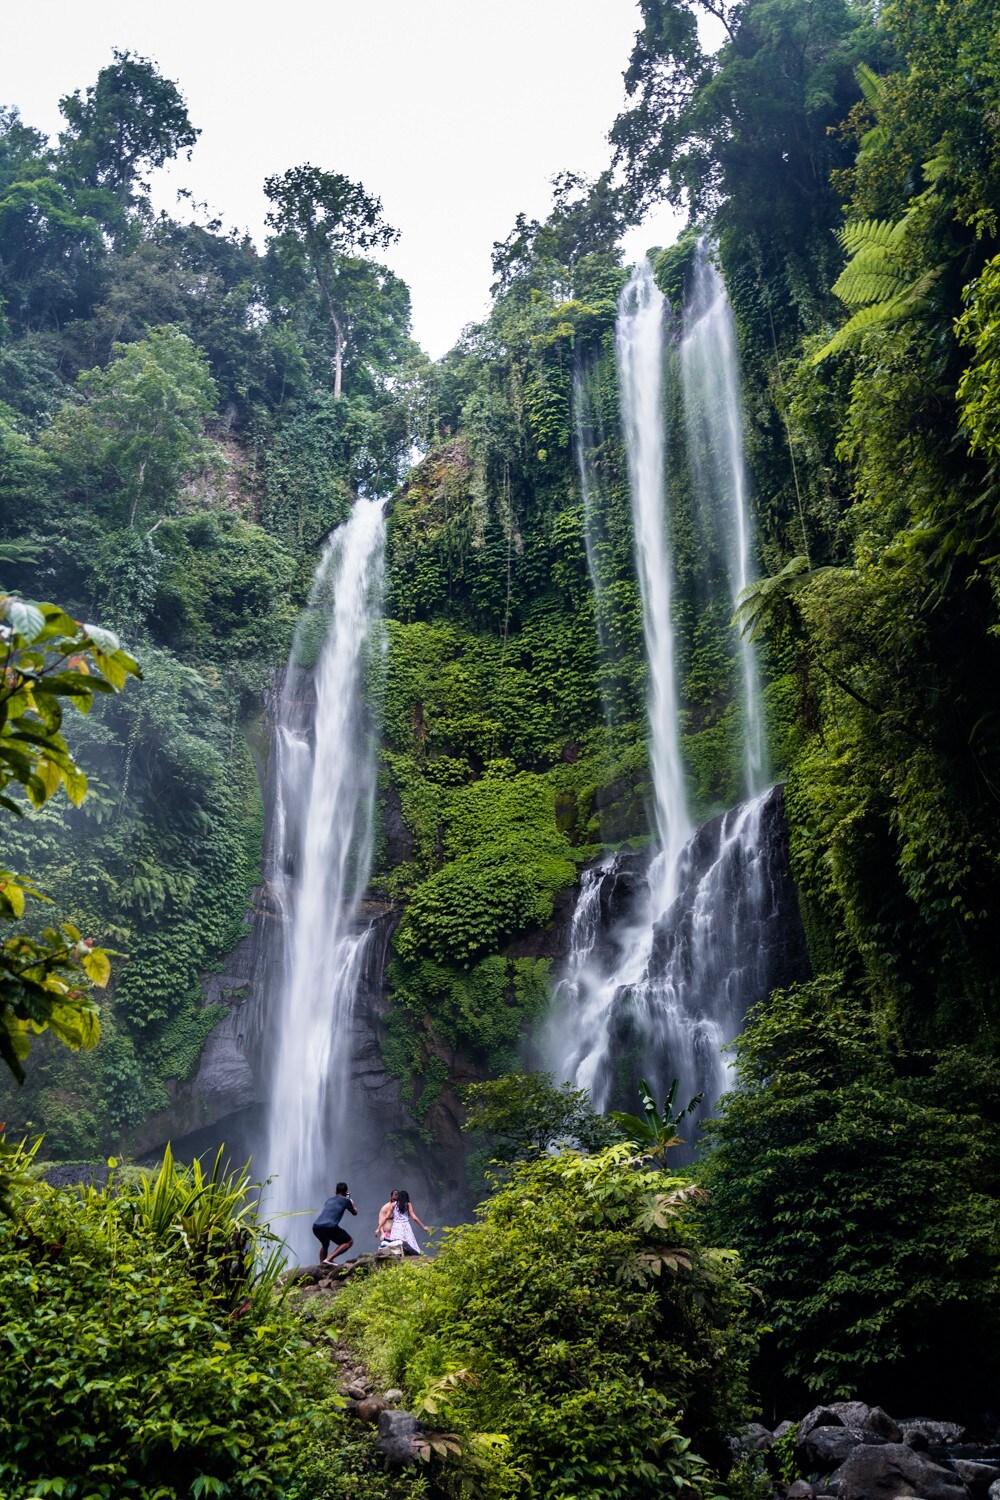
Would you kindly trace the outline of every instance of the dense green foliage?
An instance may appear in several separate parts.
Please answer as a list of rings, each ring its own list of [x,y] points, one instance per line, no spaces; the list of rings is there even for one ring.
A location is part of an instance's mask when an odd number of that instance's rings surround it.
[[[839,980],[821,980],[773,998],[751,1021],[738,1043],[739,1091],[729,1097],[721,1119],[711,1129],[712,1148],[700,1178],[711,1193],[705,1221],[716,1240],[739,1248],[749,1278],[761,1293],[760,1316],[768,1331],[759,1369],[768,1397],[795,1399],[804,1387],[827,1401],[837,1395],[883,1401],[893,1409],[921,1408],[934,1399],[943,1368],[947,1369],[951,1409],[974,1409],[996,1369],[1000,1302],[1000,1175],[1000,1066],[960,1044],[934,1054],[888,1050],[869,1015]]]
[[[369,1445],[348,1434],[327,1366],[306,1346],[294,1304],[275,1295],[274,1265],[260,1274],[257,1255],[268,1250],[267,1236],[256,1223],[244,1177],[215,1174],[202,1180],[167,1163],[155,1181],[58,1191],[29,1181],[12,1192],[13,1218],[0,1221],[0,1296],[4,1309],[0,1371],[0,1483],[10,1500],[46,1495],[92,1500],[169,1500],[231,1495],[289,1500],[386,1500],[399,1490],[379,1472]]]
[[[359,492],[394,494],[388,522],[385,674],[371,683],[384,727],[375,890],[395,905],[385,1054],[415,1124],[401,1151],[425,1152],[456,1078],[515,1071],[525,1033],[546,1013],[569,895],[584,860],[649,838],[644,656],[613,345],[623,225],[658,195],[691,208],[689,231],[654,257],[656,277],[679,315],[699,235],[712,239],[737,317],[760,572],[741,613],[762,652],[772,772],[786,781],[791,853],[816,979],[755,1016],[705,1167],[713,1241],[739,1245],[761,1297],[760,1383],[776,1399],[839,1392],[915,1402],[965,1339],[989,1368],[997,1330],[996,1200],[1000,722],[1000,504],[1000,35],[995,4],[963,0],[646,0],[614,137],[624,188],[563,173],[545,223],[520,217],[496,253],[490,314],[433,367],[409,343],[406,287],[366,255],[391,241],[378,200],[344,176],[305,165],[268,179],[273,236],[264,252],[214,226],[152,219],[144,177],[196,137],[177,89],[144,60],[121,53],[90,90],[62,101],[67,130],[53,146],[8,109],[0,115],[0,559],[5,588],[114,625],[141,656],[145,680],[66,735],[92,793],[75,812],[48,803],[12,836],[10,862],[29,871],[77,926],[130,955],[113,973],[96,1061],[41,1044],[17,1109],[43,1120],[59,1154],[129,1138],[192,1070],[217,1011],[205,1008],[198,978],[238,941],[260,847],[261,690],[286,650],[318,544]],[[743,1402],[742,1334],[685,1300],[709,1265],[686,1218],[672,1226],[693,1257],[653,1280],[618,1278],[648,1247],[647,1180],[611,1154],[522,1165],[434,1266],[406,1267],[356,1294],[352,1325],[377,1364],[455,1429],[498,1493],[655,1493],[664,1465],[698,1488],[682,1429],[705,1456]],[[664,382],[682,741],[692,811],[706,815],[742,795],[731,609],[686,452],[684,406],[672,357]],[[516,1075],[475,1106],[506,1157],[593,1120]],[[703,1386],[703,1362],[732,1341],[730,1406]],[[714,1263],[706,1308],[742,1318],[732,1273]],[[624,1365],[637,1347],[651,1373],[639,1386]]]
[[[631,1162],[629,1147],[616,1146],[590,1157],[569,1153],[522,1163],[482,1207],[477,1223],[451,1232],[433,1263],[390,1269],[342,1294],[338,1310],[347,1305],[347,1328],[381,1377],[401,1384],[435,1426],[456,1432],[462,1456],[440,1476],[446,1493],[460,1493],[464,1474],[474,1478],[485,1496],[653,1496],[669,1492],[692,1496],[715,1493],[706,1462],[721,1462],[725,1436],[744,1416],[747,1344],[739,1325],[747,1294],[731,1258],[706,1248],[692,1225],[693,1189],[681,1178]]]
[[[0,805],[6,814],[21,817],[29,808],[40,809],[61,789],[76,808],[87,794],[88,784],[62,733],[64,698],[81,713],[90,713],[99,694],[120,691],[139,668],[111,632],[73,620],[55,605],[34,606],[0,594],[0,648],[5,656],[0,692]],[[110,956],[66,921],[33,935],[20,932],[0,943],[0,1058],[21,1083],[32,1037],[49,1030],[74,1049],[95,1045],[100,1025],[89,985],[105,986],[110,976]],[[44,897],[24,871],[0,870],[0,921],[22,918],[28,898]]]

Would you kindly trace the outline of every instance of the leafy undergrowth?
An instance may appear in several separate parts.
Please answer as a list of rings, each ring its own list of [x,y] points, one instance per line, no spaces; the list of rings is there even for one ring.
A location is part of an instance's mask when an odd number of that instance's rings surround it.
[[[30,1179],[22,1161],[8,1154],[3,1163],[9,1217],[0,1218],[0,1490],[6,1500],[56,1496],[71,1500],[194,1500],[209,1496],[262,1500],[393,1500],[403,1489],[384,1469],[371,1439],[350,1425],[327,1364],[305,1342],[299,1310],[278,1289],[266,1231],[256,1223],[244,1176],[215,1173],[203,1177],[165,1161],[161,1174],[136,1184],[125,1181],[104,1188],[56,1189]]]
[[[589,1496],[634,1500],[671,1493],[692,1500],[717,1493],[713,1467],[725,1465],[725,1437],[747,1418],[746,1368],[751,1346],[743,1331],[746,1296],[734,1256],[705,1247],[694,1224],[697,1191],[685,1179],[636,1163],[629,1145],[617,1145],[589,1158],[571,1152],[521,1163],[480,1209],[477,1222],[451,1231],[435,1260],[389,1268],[339,1294],[336,1317],[379,1381],[400,1386],[430,1426],[453,1437],[435,1476],[445,1494],[477,1493],[489,1500]]]

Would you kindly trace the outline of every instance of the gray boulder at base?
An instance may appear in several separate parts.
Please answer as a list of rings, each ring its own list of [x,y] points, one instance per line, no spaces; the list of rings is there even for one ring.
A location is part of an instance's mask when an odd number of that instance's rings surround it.
[[[798,1429],[798,1441],[802,1442],[814,1428],[846,1425],[836,1409],[839,1403],[816,1406],[800,1421]]]
[[[961,1442],[965,1434],[965,1428],[956,1423],[922,1418],[904,1418],[899,1421],[903,1431],[903,1441],[911,1446],[921,1446],[940,1447]]]
[[[753,1422],[745,1427],[738,1440],[741,1451],[761,1451],[771,1446],[774,1440],[773,1433],[762,1424]]]
[[[1000,1468],[995,1464],[960,1458],[953,1460],[957,1472],[977,1500],[985,1500],[994,1482],[1000,1480]]]
[[[378,1446],[388,1461],[394,1464],[408,1464],[416,1461],[415,1439],[422,1430],[421,1424],[413,1414],[401,1411],[387,1410],[380,1414],[378,1420]]]
[[[836,1475],[838,1500],[895,1500],[899,1497],[912,1496],[922,1500],[967,1500],[969,1492],[962,1480],[955,1472],[940,1466],[905,1444],[882,1444],[877,1446],[860,1445],[847,1457]]]
[[[857,1447],[865,1441],[865,1437],[860,1431],[840,1425],[816,1426],[805,1437],[796,1443],[795,1456],[801,1467],[810,1472],[828,1474],[839,1467]],[[868,1441],[879,1441],[869,1437]]]
[[[988,1500],[1000,1500],[1000,1479],[991,1484],[988,1491]]]

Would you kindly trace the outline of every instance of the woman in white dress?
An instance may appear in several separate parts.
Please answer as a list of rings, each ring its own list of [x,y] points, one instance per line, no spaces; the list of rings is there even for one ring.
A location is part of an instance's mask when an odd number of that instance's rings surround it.
[[[383,1243],[402,1245],[404,1255],[418,1255],[422,1253],[416,1239],[413,1227],[413,1221],[428,1233],[428,1227],[419,1218],[411,1204],[408,1192],[404,1190],[398,1190],[395,1202],[391,1204],[391,1218],[386,1218],[382,1226],[384,1237]]]

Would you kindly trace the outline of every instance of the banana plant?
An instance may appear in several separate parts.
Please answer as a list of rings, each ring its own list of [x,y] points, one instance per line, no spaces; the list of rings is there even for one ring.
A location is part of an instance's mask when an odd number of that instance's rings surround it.
[[[623,1112],[609,1111],[610,1116],[628,1141],[639,1148],[642,1154],[653,1158],[665,1166],[667,1150],[683,1142],[677,1131],[683,1118],[697,1108],[704,1096],[703,1091],[693,1097],[683,1109],[675,1113],[679,1080],[674,1078],[661,1110],[657,1106],[650,1086],[644,1079],[640,1080],[641,1102],[643,1110],[643,1117]]]

